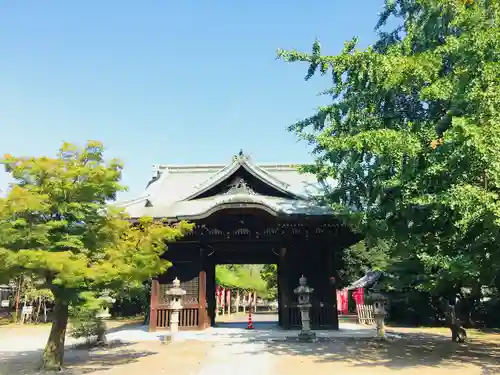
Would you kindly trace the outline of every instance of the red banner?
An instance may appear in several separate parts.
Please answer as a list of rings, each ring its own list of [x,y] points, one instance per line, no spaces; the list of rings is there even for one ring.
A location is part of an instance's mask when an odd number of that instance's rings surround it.
[[[337,309],[340,315],[341,314],[348,314],[348,292],[347,288],[342,290],[337,290],[336,294],[337,300]]]
[[[221,305],[222,294],[223,288],[222,288],[218,285],[216,285],[216,298],[219,305]]]
[[[364,288],[358,288],[351,293],[356,304],[357,305],[364,305]]]

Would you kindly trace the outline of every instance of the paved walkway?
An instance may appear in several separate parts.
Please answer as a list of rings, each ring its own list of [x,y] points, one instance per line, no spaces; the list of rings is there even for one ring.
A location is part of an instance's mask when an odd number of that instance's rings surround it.
[[[246,317],[241,315],[230,318],[225,316],[224,322],[219,323],[217,327],[212,327],[202,331],[185,331],[179,332],[174,336],[173,341],[198,340],[227,343],[225,342],[239,343],[263,341],[283,340],[294,337],[298,334],[298,331],[290,331],[280,329],[277,324],[277,319],[275,314],[258,314],[254,316],[254,330],[246,330],[247,326]],[[148,332],[146,326],[140,326],[118,330],[107,335],[108,340],[115,341],[130,342],[143,341],[160,340],[169,334],[166,331]],[[340,323],[340,329],[337,331],[315,330],[316,336],[320,339],[330,338],[363,337],[375,337],[375,331],[373,328],[350,323]]]
[[[264,342],[234,342],[230,339],[225,342],[221,342],[213,348],[208,355],[202,368],[197,375],[231,375],[235,374],[248,375],[273,375],[277,374],[273,370],[273,360],[272,355],[265,350],[266,346]]]

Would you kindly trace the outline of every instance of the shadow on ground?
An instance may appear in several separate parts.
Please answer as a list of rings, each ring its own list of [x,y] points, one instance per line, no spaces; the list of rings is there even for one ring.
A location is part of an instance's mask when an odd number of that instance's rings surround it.
[[[124,330],[144,327],[144,326],[141,321],[134,321],[122,322],[116,321],[118,322],[108,322],[107,325],[106,333],[109,334],[115,332]]]
[[[278,356],[304,356],[316,363],[339,363],[363,370],[369,371],[376,367],[383,367],[394,370],[399,370],[421,366],[457,368],[467,365],[474,365],[481,369],[481,375],[500,374],[500,344],[485,340],[473,339],[465,344],[456,344],[446,337],[441,335],[427,334],[402,334],[398,337],[383,342],[373,338],[349,338],[345,337],[320,340],[312,343],[302,343],[295,340],[275,339],[261,339],[242,334],[235,333],[233,338],[249,342],[260,342],[264,343],[262,351]],[[257,354],[253,350],[250,354]]]
[[[139,350],[131,348],[132,345],[127,343],[112,344],[108,347],[90,349],[81,347],[67,348],[65,352],[65,357],[64,361],[65,369],[57,374],[66,375],[75,375],[92,373],[98,371],[108,370],[117,366],[133,363],[144,357],[151,356],[157,354],[156,352],[147,350]],[[12,352],[2,356],[0,363],[0,375],[23,374],[38,374],[37,370],[39,366],[42,355],[42,350],[19,353]]]

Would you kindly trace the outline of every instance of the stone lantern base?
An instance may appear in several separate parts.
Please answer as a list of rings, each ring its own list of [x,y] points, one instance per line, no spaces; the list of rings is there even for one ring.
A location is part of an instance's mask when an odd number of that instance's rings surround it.
[[[384,339],[386,338],[385,326],[385,322],[384,322],[386,314],[384,313],[375,313],[373,314],[376,325],[377,338]]]
[[[303,331],[303,330],[299,333],[298,337],[299,341],[305,342],[309,342],[314,340],[315,338],[316,340],[316,335],[314,332],[310,331]]]

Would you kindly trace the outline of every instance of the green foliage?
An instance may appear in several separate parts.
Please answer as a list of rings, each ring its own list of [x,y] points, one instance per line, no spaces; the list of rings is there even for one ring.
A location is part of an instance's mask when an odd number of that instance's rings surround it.
[[[56,158],[41,157],[18,158],[6,155],[4,161],[6,168],[17,181],[6,198],[0,200],[0,250],[1,266],[4,271],[21,271],[43,277],[47,285],[55,295],[63,294],[65,298],[78,295],[74,291],[111,286],[120,287],[125,283],[137,283],[166,270],[168,263],[159,258],[165,249],[164,241],[172,241],[182,236],[191,226],[185,223],[174,228],[148,218],[143,218],[137,223],[132,222],[119,210],[106,204],[125,188],[119,184],[122,166],[116,159],[106,163],[103,158],[103,146],[97,142],[89,142],[83,149],[65,143]]]
[[[356,226],[365,233],[369,241],[385,240],[391,243],[391,269],[400,285],[443,295],[463,295],[463,286],[473,288],[478,298],[481,285],[490,285],[500,291],[500,108],[500,2],[490,0],[388,0],[378,22],[379,41],[365,50],[357,48],[357,39],[346,42],[343,51],[335,56],[323,55],[319,41],[314,42],[312,54],[278,50],[278,56],[287,62],[301,61],[309,64],[307,80],[318,70],[323,74],[331,73],[333,86],[324,93],[331,96],[333,103],[319,109],[316,114],[289,128],[315,147],[316,163],[304,169],[323,179],[331,176],[338,182],[338,188],[328,193],[326,197],[348,223]],[[394,18],[399,27],[388,31],[383,29],[390,18]]]
[[[193,225],[183,222],[174,228],[151,218],[142,218],[136,222],[131,221],[122,210],[109,205],[119,192],[125,189],[120,183],[122,164],[117,160],[104,161],[104,145],[95,141],[90,141],[82,148],[65,143],[55,158],[45,157],[16,157],[5,154],[3,162],[7,170],[15,180],[7,197],[0,199],[0,273],[31,275],[43,280],[54,296],[58,312],[49,339],[51,354],[44,356],[44,360],[55,359],[54,354],[62,350],[59,339],[66,325],[68,303],[77,303],[84,293],[91,292],[96,293],[104,288],[117,289],[138,284],[166,270],[170,263],[159,258],[165,250],[165,243],[178,239],[191,229]],[[63,358],[59,353],[51,366],[56,366]]]
[[[340,279],[337,285],[338,288],[349,285],[349,284],[362,277],[370,270],[377,271],[387,271],[391,263],[391,259],[390,259],[392,247],[389,241],[378,240],[373,243],[369,243],[371,242],[363,240],[344,250],[341,265],[339,272]]]
[[[111,309],[110,312],[114,317],[121,317],[146,316],[149,308],[151,288],[151,282],[149,281],[136,286],[123,288],[115,292],[114,296],[116,300]]]
[[[247,290],[253,290],[262,296],[267,296],[267,287],[265,282],[261,277],[260,270],[262,266],[254,265],[219,265],[216,269],[216,282],[220,285],[225,287],[242,289]]]
[[[54,298],[53,294],[50,289],[46,288],[44,284],[43,280],[38,279],[31,277],[23,277],[23,289],[21,293],[21,301],[30,304],[34,301],[41,300],[48,302],[53,302]]]
[[[96,316],[99,310],[99,305],[94,303],[77,306],[73,308],[70,313],[71,328],[69,333],[72,338],[85,338],[87,343],[90,344],[94,338],[98,339],[104,337],[106,327],[102,319]]]
[[[262,279],[266,284],[267,289],[268,293],[268,298],[272,300],[276,299],[278,296],[278,285],[277,268],[277,264],[268,264],[263,266],[260,272],[260,275]]]

